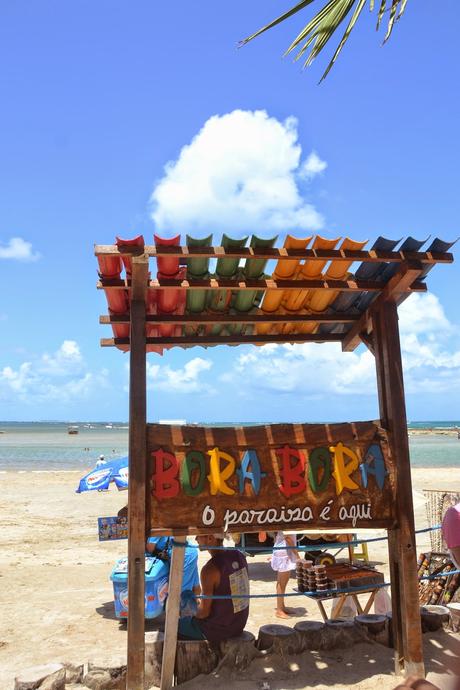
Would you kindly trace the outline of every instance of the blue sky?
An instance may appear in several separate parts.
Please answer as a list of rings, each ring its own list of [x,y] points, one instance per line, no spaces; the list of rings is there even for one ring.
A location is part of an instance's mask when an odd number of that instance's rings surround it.
[[[446,0],[436,7],[412,0],[385,48],[374,30],[376,16],[366,13],[325,83],[316,86],[327,60],[321,56],[308,72],[280,56],[306,19],[299,16],[238,51],[235,43],[290,5],[270,0],[159,3],[107,1],[45,2],[2,4],[0,27],[0,199],[0,273],[3,288],[0,299],[0,420],[63,419],[125,420],[128,416],[128,356],[98,344],[110,332],[97,321],[106,308],[104,297],[94,289],[97,277],[93,245],[142,232],[149,243],[154,231],[214,231],[217,241],[223,229],[239,235],[248,230],[267,235],[289,231],[304,237],[311,228],[328,237],[348,235],[356,239],[436,235],[451,241],[460,234],[459,162],[460,158],[457,35],[457,9],[454,0]],[[149,357],[149,419],[184,418],[190,421],[343,420],[378,417],[373,361],[365,349],[343,356],[336,345],[289,348],[231,348],[179,350]],[[460,265],[436,267],[429,277],[430,296],[408,300],[400,313],[409,419],[454,419],[460,417],[460,320],[458,306]],[[233,190],[249,181],[257,187],[254,203],[240,207]],[[273,189],[280,204],[275,211]]]

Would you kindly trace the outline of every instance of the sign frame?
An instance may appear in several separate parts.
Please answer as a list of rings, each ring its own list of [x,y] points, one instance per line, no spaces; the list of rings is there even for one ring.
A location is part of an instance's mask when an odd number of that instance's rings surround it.
[[[362,422],[327,424],[280,424],[239,427],[205,427],[194,425],[183,426],[147,424],[147,503],[146,526],[150,533],[179,536],[225,532],[289,531],[367,528],[390,528],[394,525],[395,473],[387,435],[380,422]],[[376,474],[377,463],[381,471]]]

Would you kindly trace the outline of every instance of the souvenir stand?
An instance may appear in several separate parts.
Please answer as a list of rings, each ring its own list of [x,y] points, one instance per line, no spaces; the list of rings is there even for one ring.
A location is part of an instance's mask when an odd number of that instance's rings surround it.
[[[264,529],[312,529],[378,527],[388,529],[396,671],[424,675],[409,454],[397,310],[397,306],[413,292],[426,292],[425,276],[436,263],[452,263],[451,244],[436,239],[422,252],[423,241],[407,238],[402,244],[380,237],[369,251],[364,249],[365,242],[335,239],[286,237],[283,247],[274,247],[276,239],[245,238],[234,240],[224,235],[220,246],[212,246],[212,235],[200,241],[187,236],[186,246],[180,246],[180,236],[166,240],[156,237],[154,245],[145,245],[142,237],[95,247],[100,277],[98,286],[106,295],[110,313],[99,320],[112,326],[114,337],[101,340],[102,346],[114,346],[130,353],[128,551],[128,690],[144,689],[144,551],[146,536],[157,533],[174,535],[177,546],[173,547],[164,639],[161,689],[172,688],[177,639],[177,627],[184,549],[179,546],[185,535],[228,529],[249,532]],[[338,342],[347,353],[363,342],[375,356],[380,412],[380,421],[322,425],[286,424],[228,429],[146,425],[146,353],[175,347],[308,342]],[[156,277],[149,275],[149,259],[156,260]],[[271,276],[264,273],[268,261],[277,262]]]

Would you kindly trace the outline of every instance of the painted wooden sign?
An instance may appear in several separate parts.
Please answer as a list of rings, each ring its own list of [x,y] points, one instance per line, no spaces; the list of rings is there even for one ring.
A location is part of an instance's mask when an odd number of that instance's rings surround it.
[[[375,422],[318,425],[285,424],[245,427],[215,427],[152,425],[147,426],[148,470],[147,527],[154,533],[183,535],[221,531],[248,532],[283,529],[314,529],[366,527],[388,527],[393,524],[394,478],[386,432]]]

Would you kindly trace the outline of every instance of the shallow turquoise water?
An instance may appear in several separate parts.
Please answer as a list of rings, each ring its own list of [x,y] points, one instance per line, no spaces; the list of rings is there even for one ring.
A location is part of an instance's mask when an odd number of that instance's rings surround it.
[[[455,466],[460,467],[460,441],[457,437],[437,435],[431,436],[413,436],[409,438],[411,461],[412,466],[428,467]]]
[[[128,429],[126,424],[119,423],[107,426],[103,423],[95,423],[79,424],[79,434],[69,435],[67,431],[68,425],[60,423],[0,423],[0,442],[0,470],[85,470],[94,466],[100,454],[104,454],[106,458],[126,456],[128,448]],[[412,465],[416,467],[460,466],[460,440],[455,436],[438,435],[428,436],[410,436],[409,440]],[[444,429],[448,427],[460,427],[460,422],[422,422],[410,424],[410,428],[421,428]]]
[[[67,432],[68,424],[22,423],[0,423],[0,443],[0,470],[72,470],[79,469],[83,471],[94,466],[101,453],[107,458],[126,456],[128,448],[128,426],[114,425],[109,429],[103,424],[79,425],[79,433],[71,436]]]

